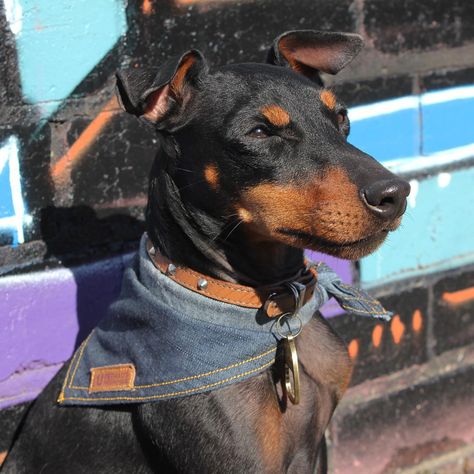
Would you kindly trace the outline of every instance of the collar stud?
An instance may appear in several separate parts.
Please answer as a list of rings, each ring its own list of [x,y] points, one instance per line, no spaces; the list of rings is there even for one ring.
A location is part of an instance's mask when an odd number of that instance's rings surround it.
[[[197,283],[197,288],[200,290],[205,290],[208,286],[208,281],[200,277]]]
[[[166,274],[169,276],[174,276],[176,273],[177,268],[174,264],[170,263],[170,265],[169,263],[166,270]]]

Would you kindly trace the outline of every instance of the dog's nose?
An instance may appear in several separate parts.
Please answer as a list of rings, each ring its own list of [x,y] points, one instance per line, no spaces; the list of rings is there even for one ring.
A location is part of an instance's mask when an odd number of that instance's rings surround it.
[[[392,179],[388,180],[376,181],[365,187],[361,192],[363,201],[370,211],[377,216],[386,220],[390,220],[402,215],[406,208],[406,199],[410,192],[410,187],[409,183],[401,179]]]

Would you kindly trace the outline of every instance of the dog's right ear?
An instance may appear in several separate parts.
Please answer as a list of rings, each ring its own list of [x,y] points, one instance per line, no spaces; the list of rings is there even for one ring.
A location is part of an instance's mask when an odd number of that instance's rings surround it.
[[[175,122],[172,118],[180,114],[188,103],[197,84],[199,77],[207,68],[205,61],[201,53],[196,50],[190,50],[182,56],[170,59],[163,64],[158,70],[140,70],[130,69],[117,73],[117,95],[124,110],[157,125],[157,128],[166,128],[167,124]]]

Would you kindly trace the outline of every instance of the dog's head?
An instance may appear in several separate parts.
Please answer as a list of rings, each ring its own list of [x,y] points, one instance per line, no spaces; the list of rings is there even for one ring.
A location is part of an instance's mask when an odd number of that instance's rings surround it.
[[[324,88],[319,72],[335,74],[353,59],[363,46],[359,35],[316,31],[294,31],[279,36],[269,51],[266,62],[228,65],[210,71],[201,53],[193,50],[169,61],[156,71],[131,71],[118,74],[118,90],[124,109],[153,124],[160,134],[172,138],[174,147],[179,150],[178,162],[166,165],[180,192],[181,199],[193,208],[225,223],[234,222],[244,228],[247,236],[260,242],[277,241],[296,247],[309,248],[344,258],[359,258],[371,252],[381,244],[389,232],[397,228],[406,207],[409,185],[391,173],[374,159],[348,143],[349,121],[346,109],[331,90]]]

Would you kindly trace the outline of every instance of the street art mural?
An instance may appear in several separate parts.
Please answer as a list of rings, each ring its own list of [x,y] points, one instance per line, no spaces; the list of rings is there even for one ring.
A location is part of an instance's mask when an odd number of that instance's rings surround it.
[[[376,253],[363,260],[361,267],[361,281],[367,286],[379,285],[391,280],[415,276],[426,273],[474,262],[474,245],[472,239],[465,238],[474,232],[474,222],[463,217],[474,204],[474,194],[470,191],[474,183],[474,169],[468,165],[474,156],[474,127],[467,126],[474,110],[474,86],[466,85],[354,107],[349,112],[352,127],[350,141],[376,157],[394,172],[410,178],[411,192],[408,211],[401,230],[391,235],[385,245]]]
[[[17,137],[11,136],[0,145],[0,232],[4,234],[8,234],[12,236],[12,244],[16,245],[24,242],[24,235],[23,226],[30,223],[30,216],[26,215],[21,188],[21,179],[19,165],[19,147]]]
[[[0,408],[33,399],[92,327],[119,292],[121,274],[130,256],[121,242],[135,242],[143,229],[142,211],[145,204],[148,169],[153,158],[153,138],[132,119],[120,113],[114,94],[114,72],[121,67],[156,65],[167,56],[197,46],[215,63],[262,58],[272,38],[285,29],[313,27],[355,31],[356,27],[350,8],[352,2],[303,1],[297,10],[284,1],[236,4],[229,2],[86,0],[72,2],[43,0],[4,0],[0,13],[7,74],[0,84],[0,96],[5,106],[0,123],[0,276],[0,347],[6,352],[0,363]],[[474,220],[466,218],[474,206],[474,129],[470,124],[474,110],[474,87],[459,79],[454,87],[432,87],[421,93],[398,94],[350,106],[352,126],[350,141],[409,179],[412,187],[408,211],[401,229],[375,254],[355,264],[310,253],[311,258],[324,259],[339,271],[345,281],[359,280],[364,287],[376,288],[403,279],[414,278],[474,262]],[[395,367],[405,351],[414,354],[425,334],[427,309],[418,303],[397,309],[397,315],[389,325],[373,324],[363,337],[352,337],[347,348],[352,359],[393,355]],[[455,305],[474,299],[474,288],[464,287],[442,292],[438,299],[442,304]],[[339,311],[330,301],[324,315],[340,322]],[[260,14],[269,19],[268,31],[263,32],[255,20]],[[419,349],[420,359],[410,359],[422,362],[426,354]],[[274,8],[280,12],[278,19],[270,15]]]

